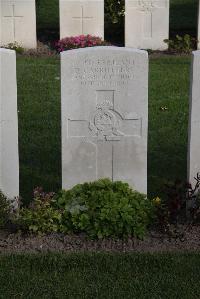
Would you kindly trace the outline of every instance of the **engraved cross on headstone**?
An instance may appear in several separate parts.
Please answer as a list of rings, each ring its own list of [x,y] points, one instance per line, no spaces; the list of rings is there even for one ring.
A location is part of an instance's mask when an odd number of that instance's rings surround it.
[[[93,18],[94,17],[89,17],[85,16],[84,9],[83,5],[82,7],[81,5],[81,16],[77,17],[71,17],[74,19],[81,21],[81,33],[83,34],[87,34],[87,32],[85,32],[84,27],[84,23],[88,21],[88,20],[92,20]]]
[[[146,1],[141,0],[140,2],[139,0],[139,7],[138,9],[146,15],[144,16],[143,17],[143,29],[144,37],[148,38],[152,38],[152,34],[153,30],[152,26],[153,24],[152,19],[153,15],[153,11],[156,7],[153,1]]]
[[[118,141],[125,137],[137,136],[141,136],[142,132],[142,122],[141,118],[134,113],[129,112],[126,116],[122,116],[120,112],[115,110],[115,90],[96,90],[96,110],[91,114],[89,119],[68,119],[68,137],[83,138],[96,139],[98,143],[98,141],[105,141],[109,142]]]
[[[22,18],[24,17],[16,14],[15,13],[15,6],[13,3],[12,8],[12,15],[7,15],[3,17],[6,18],[10,18],[12,22],[13,28],[13,40],[15,40],[16,36],[16,19]]]
[[[68,130],[68,134],[67,138],[78,138],[81,142],[85,143],[92,143],[96,148],[96,179],[105,175],[104,169],[102,173],[101,165],[107,165],[106,168],[109,169],[107,175],[110,173],[109,177],[113,180],[114,178],[114,169],[115,149],[116,143],[120,142],[125,138],[138,137],[142,137],[142,119],[135,114],[128,112],[126,116],[122,116],[120,112],[116,110],[115,103],[115,90],[96,90],[96,110],[93,111],[87,119],[82,118],[78,119],[70,118],[67,123]]]
[[[156,9],[165,7],[166,5],[166,0],[132,0],[134,1],[130,1],[130,7],[139,10],[143,15],[143,34],[145,38],[152,38],[153,36],[153,14]]]

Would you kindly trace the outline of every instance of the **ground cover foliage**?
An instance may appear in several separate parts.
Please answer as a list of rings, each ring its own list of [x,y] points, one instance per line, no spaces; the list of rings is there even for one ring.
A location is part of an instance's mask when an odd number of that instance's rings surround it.
[[[119,182],[113,182],[109,179],[100,179],[100,180],[88,183],[79,184],[68,190],[62,190],[56,194],[44,192],[41,187],[34,190],[34,197],[28,208],[21,208],[16,219],[16,224],[21,230],[39,234],[57,232],[68,234],[73,233],[84,233],[91,238],[99,238],[99,239],[111,237],[118,238],[127,238],[131,236],[139,238],[143,238],[147,230],[148,225],[152,222],[157,206],[154,202],[147,199],[146,195],[140,193],[131,189],[127,183]]]
[[[56,254],[38,255],[9,255],[0,257],[0,298],[60,298],[120,298],[146,298],[151,299],[163,298],[198,299],[200,295],[199,287],[200,271],[200,255],[196,253],[186,254],[113,254],[98,253],[94,254],[83,253],[79,254],[60,255]]]

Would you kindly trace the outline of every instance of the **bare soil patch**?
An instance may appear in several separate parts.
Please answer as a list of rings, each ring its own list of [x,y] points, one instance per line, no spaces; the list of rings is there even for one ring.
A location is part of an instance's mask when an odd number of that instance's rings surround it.
[[[188,229],[185,228],[185,235],[177,238],[173,236],[165,235],[153,231],[149,232],[144,240],[139,240],[134,238],[130,238],[127,240],[116,240],[112,239],[96,240],[91,240],[85,235],[67,235],[54,233],[49,235],[40,236],[24,235],[21,233],[11,233],[5,230],[0,231],[0,253],[35,253],[42,252],[40,253],[55,252],[80,252],[87,251],[98,252],[102,251],[107,252],[147,252],[151,253],[156,252],[199,251],[200,249],[200,226],[193,226]]]

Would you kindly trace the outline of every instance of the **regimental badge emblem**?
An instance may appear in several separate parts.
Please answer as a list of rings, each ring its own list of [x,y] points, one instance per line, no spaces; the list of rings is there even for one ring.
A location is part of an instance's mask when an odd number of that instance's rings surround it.
[[[139,0],[139,5],[141,10],[146,11],[151,11],[154,7],[155,9],[155,3],[154,5],[153,1],[149,0]]]
[[[124,135],[120,130],[123,118],[122,117],[118,112],[114,110],[113,105],[110,101],[105,101],[98,105],[97,104],[97,109],[91,117],[89,124],[89,128],[94,136],[98,138],[98,140],[115,141],[120,141],[122,136]]]

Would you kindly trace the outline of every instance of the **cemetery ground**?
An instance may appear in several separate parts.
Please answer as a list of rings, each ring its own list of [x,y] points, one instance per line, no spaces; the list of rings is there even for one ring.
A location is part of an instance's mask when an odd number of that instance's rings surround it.
[[[19,234],[11,234],[6,231],[0,232],[0,298],[149,298],[199,298],[200,259],[199,252],[199,227],[187,233],[187,241],[183,240],[155,238],[154,243],[147,237],[146,243],[141,241],[136,247],[140,253],[135,252],[134,244],[119,242],[108,243],[87,241],[83,238],[69,236],[63,241],[61,236],[55,235],[44,237],[29,237],[25,239]],[[58,191],[61,187],[60,88],[60,61],[58,57],[32,57],[18,56],[17,61],[18,89],[19,143],[20,161],[20,192],[24,204],[28,204],[32,199],[33,187],[42,186],[45,191]],[[173,182],[177,179],[186,180],[189,82],[189,72],[191,60],[189,56],[176,56],[160,55],[160,57],[152,56],[150,60],[149,93],[149,125],[148,148],[148,195],[151,199],[156,196],[163,198],[165,194],[164,185],[167,181]],[[194,12],[197,6],[197,0],[171,0],[171,15],[170,26],[171,36],[177,33],[188,33],[195,37],[195,23]],[[52,0],[42,0],[37,15],[37,21],[41,40],[54,40],[57,36],[59,23],[58,14],[58,0]],[[160,253],[163,249],[178,252]],[[61,251],[63,244],[65,253]],[[46,14],[47,7],[51,8]]]
[[[0,298],[22,298],[26,299],[41,298],[103,298],[120,298],[142,298],[154,299],[158,298],[199,299],[199,284],[200,272],[199,261],[200,257],[199,254],[167,254],[163,255],[159,254],[155,255],[137,254],[85,254],[61,255],[57,254],[39,255],[22,255],[2,256],[0,259],[0,281],[1,287]]]
[[[165,239],[164,243],[160,238],[152,244],[152,239],[147,237],[146,243],[141,240],[135,248],[144,253],[137,253],[133,248],[135,244],[124,245],[123,241],[110,243],[89,241],[78,237],[68,237],[63,241],[61,236],[55,235],[44,237],[30,237],[25,239],[16,233],[7,237],[2,236],[7,232],[1,232],[1,251],[0,264],[1,298],[151,298],[199,298],[200,257],[198,251],[193,250],[199,248],[199,231],[188,232],[187,241]],[[47,191],[56,191],[61,188],[60,117],[60,62],[58,57],[32,57],[18,56],[17,61],[18,85],[19,141],[20,153],[20,192],[26,204],[32,200],[32,191],[35,186],[42,186]],[[148,191],[149,197],[164,196],[163,185],[168,181],[173,181],[177,178],[186,180],[188,106],[190,57],[186,56],[180,57],[163,55],[163,57],[150,57],[149,96],[149,110]],[[159,253],[159,251],[176,251],[178,248],[179,253]]]

